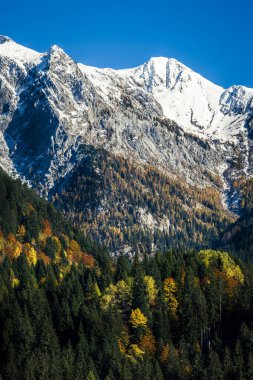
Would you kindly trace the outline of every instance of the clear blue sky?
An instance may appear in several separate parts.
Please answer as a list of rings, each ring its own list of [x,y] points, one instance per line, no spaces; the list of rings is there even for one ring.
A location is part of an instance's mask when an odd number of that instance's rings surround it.
[[[152,56],[164,56],[176,58],[185,64],[214,82],[225,87],[235,84],[241,84],[253,88],[253,0],[142,0],[138,1],[94,0],[87,1],[73,0],[46,0],[42,1],[26,0],[13,0],[8,2],[2,0],[0,9],[1,15],[0,34],[8,35],[17,42],[39,51],[46,51],[50,45],[55,44],[60,46],[77,61],[90,65],[101,67],[126,68],[136,66],[143,63]]]

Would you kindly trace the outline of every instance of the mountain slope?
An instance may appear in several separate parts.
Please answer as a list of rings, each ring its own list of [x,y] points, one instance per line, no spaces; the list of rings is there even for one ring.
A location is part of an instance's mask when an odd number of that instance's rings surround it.
[[[205,138],[216,139],[223,142],[230,141],[237,142],[236,134],[243,132],[243,125],[253,110],[253,89],[248,88],[241,86],[233,86],[225,90],[221,87],[215,85],[176,60],[163,57],[155,57],[139,67],[132,69],[120,70],[100,69],[88,67],[80,64],[79,67],[100,90],[105,99],[109,100],[109,96],[116,97],[114,79],[126,81],[128,87],[144,89],[153,96],[162,108],[164,117],[173,120],[187,131],[197,134]]]
[[[240,208],[240,193],[234,184],[236,180],[249,177],[252,173],[252,90],[237,86],[225,90],[213,84],[174,59],[161,58],[153,58],[143,65],[133,69],[122,70],[100,69],[85,66],[75,62],[59,47],[53,46],[45,53],[38,53],[19,45],[5,36],[0,39],[0,164],[8,172],[23,179],[46,197],[59,193],[62,182],[70,189],[71,183],[67,184],[82,163],[91,147],[98,151],[102,148],[113,155],[131,160],[138,172],[143,165],[151,165],[163,175],[172,179],[179,185],[186,183],[188,187],[196,186],[200,189],[210,188],[219,192],[223,207],[238,212]],[[163,204],[161,193],[156,202]],[[65,210],[68,206],[63,202],[58,202]],[[134,207],[136,213],[140,206],[138,202]],[[75,188],[76,195],[80,192]],[[230,217],[227,211],[228,221]]]
[[[59,270],[62,265],[84,262],[95,263],[95,257],[98,262],[101,260],[105,260],[108,255],[107,250],[100,248],[93,242],[89,238],[85,238],[81,233],[68,223],[61,213],[54,208],[52,204],[37,195],[33,190],[28,188],[18,180],[14,180],[0,169],[0,262],[2,263],[4,259],[18,259],[23,252],[30,263],[36,264],[37,260],[42,260],[46,265],[52,262],[57,263]]]
[[[151,256],[145,255],[144,260],[140,261],[137,254],[133,260],[122,255],[118,258],[111,258],[106,250],[93,243],[69,225],[54,207],[18,181],[13,180],[0,170],[0,376],[3,380],[72,379],[97,379],[142,380],[143,376],[148,379],[161,380],[170,378],[177,379],[217,378],[217,367],[219,378],[251,378],[253,366],[251,358],[253,351],[251,340],[253,319],[252,313],[253,297],[252,265],[246,265],[224,252],[209,250],[195,251],[182,248],[178,251],[171,250]]]
[[[64,209],[66,214],[71,221],[87,234],[109,247],[110,251],[118,254],[123,252],[131,253],[133,246],[141,253],[152,253],[157,250],[164,251],[168,247],[177,247],[182,245],[186,240],[189,247],[201,247],[208,246],[217,239],[220,230],[226,228],[234,219],[233,215],[224,210],[219,195],[219,178],[211,177],[214,185],[203,189],[188,185],[184,180],[179,181],[163,173],[153,166],[149,165],[136,166],[134,161],[110,154],[104,150],[90,148],[86,153],[85,157],[67,178],[56,184],[57,193],[50,191],[50,196],[58,208]]]

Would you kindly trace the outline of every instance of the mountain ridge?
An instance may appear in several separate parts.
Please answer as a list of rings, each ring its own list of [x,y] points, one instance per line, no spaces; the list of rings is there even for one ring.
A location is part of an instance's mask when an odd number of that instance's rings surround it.
[[[89,67],[77,63],[59,47],[54,45],[45,53],[37,53],[2,37],[0,48],[0,164],[7,172],[19,177],[46,197],[59,192],[58,183],[67,180],[86,156],[88,148],[103,149],[116,157],[122,157],[135,163],[136,168],[147,164],[153,166],[163,174],[174,180],[202,189],[209,188],[219,192],[225,212],[240,212],[240,190],[235,183],[251,176],[253,172],[253,90],[238,86],[223,90],[174,59],[161,58],[152,58],[144,64],[132,69],[118,70]],[[78,212],[86,213],[86,207]],[[73,186],[74,192],[79,190]],[[106,191],[110,191],[110,185]]]
[[[187,81],[192,81],[191,75],[196,76],[197,84],[205,87],[204,92],[208,91],[211,87],[212,96],[217,97],[225,116],[231,112],[237,113],[246,112],[248,107],[251,112],[253,108],[253,89],[243,86],[237,85],[233,85],[225,89],[213,83],[177,60],[173,58],[159,57],[151,57],[148,61],[134,68],[122,69],[100,68],[85,65],[81,63],[77,64],[78,68],[90,79],[93,84],[96,84],[96,73],[100,75],[100,80],[102,75],[111,74],[115,75],[122,79],[135,82],[138,86],[143,86],[142,79],[147,91],[153,95],[162,108],[164,116],[176,122],[184,127],[187,132],[200,133],[199,128],[203,130],[203,125],[209,121],[210,126],[213,121],[214,115],[210,118],[202,121],[202,126],[191,112],[190,120],[182,120],[177,114],[168,110],[174,107],[175,100],[169,98],[170,104],[165,106],[163,97],[165,88],[174,91],[173,95],[174,99],[178,94],[175,91],[176,86],[179,86],[179,91],[182,92],[182,83],[189,87]],[[34,65],[41,63],[47,56],[50,60],[54,56],[59,56],[63,55],[70,58],[59,46],[53,45],[44,53],[39,53],[16,43],[11,38],[1,35],[0,54],[18,61],[21,54],[21,60],[30,66],[32,59]],[[193,92],[191,95],[194,99],[200,95]],[[187,122],[191,124],[191,128],[185,126]],[[101,83],[102,89],[105,84]],[[241,103],[237,100],[241,98]],[[210,137],[209,133],[206,137]],[[210,101],[208,105],[210,108]]]

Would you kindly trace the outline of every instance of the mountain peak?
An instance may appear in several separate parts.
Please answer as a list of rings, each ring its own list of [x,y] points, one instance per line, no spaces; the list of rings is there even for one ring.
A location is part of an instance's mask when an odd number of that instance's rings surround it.
[[[173,58],[169,58],[161,56],[159,57],[152,57],[142,65],[137,68],[137,75],[143,78],[148,91],[154,93],[158,92],[159,93],[163,92],[168,89],[173,87],[181,77],[189,75],[192,71],[180,62]],[[183,72],[188,73],[182,75]]]
[[[51,59],[59,59],[65,57],[69,57],[67,53],[61,48],[57,45],[55,45],[55,44],[51,46],[45,54]]]
[[[63,48],[62,50],[58,45],[55,44],[53,45],[49,48],[49,52],[59,52],[57,51],[63,52]]]
[[[12,39],[7,36],[3,35],[0,35],[0,44],[3,44],[7,42],[14,42]]]
[[[175,58],[171,58],[162,56],[153,56],[155,57],[151,57],[148,61],[146,61],[144,65],[164,66],[164,67],[168,65],[174,65],[179,66],[183,68],[187,68],[187,66],[186,66],[182,63],[176,59]]]
[[[149,62],[153,63],[162,62],[166,63],[169,59],[168,57],[160,56],[152,56],[154,57],[150,57],[148,61]]]
[[[148,82],[149,91],[154,83],[156,87],[164,84],[166,88],[172,84],[168,82],[172,82],[174,83],[179,76],[182,75],[182,72],[187,72],[188,74],[193,71],[177,60],[173,58],[169,58],[161,56],[157,57],[152,57],[142,65],[138,67],[138,71],[140,70],[145,78],[146,83]]]

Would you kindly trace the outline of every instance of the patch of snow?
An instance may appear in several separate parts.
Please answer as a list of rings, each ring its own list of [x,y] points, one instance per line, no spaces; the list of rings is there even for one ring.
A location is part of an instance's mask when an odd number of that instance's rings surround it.
[[[31,49],[25,47],[14,42],[13,40],[9,39],[4,40],[3,36],[1,36],[1,41],[3,41],[0,45],[0,56],[10,58],[11,60],[15,60],[19,65],[23,67],[27,64],[31,63],[31,62],[35,63],[36,62],[38,63],[40,59],[43,55],[42,53],[39,53]]]

